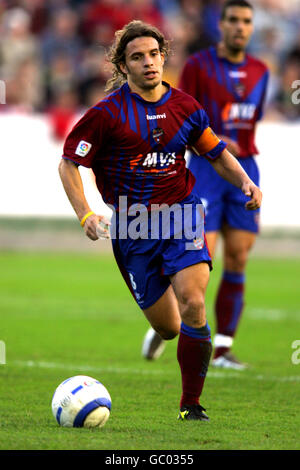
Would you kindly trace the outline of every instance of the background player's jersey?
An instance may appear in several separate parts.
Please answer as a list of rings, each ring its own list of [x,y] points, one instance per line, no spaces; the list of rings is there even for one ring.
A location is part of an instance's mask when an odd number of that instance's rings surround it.
[[[215,159],[223,150],[226,144],[218,139],[210,129],[207,116],[201,106],[196,100],[182,92],[168,86],[168,90],[157,103],[148,102],[136,94],[131,92],[127,83],[88,111],[74,127],[67,138],[64,147],[64,158],[70,159],[76,163],[93,169],[96,179],[97,186],[105,202],[111,204],[118,210],[119,196],[128,196],[127,204],[142,203],[148,207],[152,204],[172,204],[180,201],[189,195],[193,187],[195,180],[191,172],[186,168],[184,156],[187,145],[192,145],[199,154]]]
[[[179,88],[190,94],[202,104],[207,113],[214,130],[218,134],[227,136],[239,144],[241,151],[239,157],[247,157],[258,153],[255,143],[255,124],[261,118],[268,79],[268,70],[262,62],[248,55],[242,63],[234,64],[223,58],[219,58],[215,46],[194,54],[188,60],[184,68],[180,81]]]

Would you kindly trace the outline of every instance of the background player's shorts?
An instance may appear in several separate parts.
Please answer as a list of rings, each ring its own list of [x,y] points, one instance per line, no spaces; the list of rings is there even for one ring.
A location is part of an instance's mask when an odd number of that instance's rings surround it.
[[[155,303],[164,293],[170,285],[170,281],[169,276],[189,266],[202,262],[208,263],[211,269],[211,258],[206,244],[204,230],[200,237],[193,240],[184,236],[186,232],[182,233],[181,238],[175,238],[171,236],[167,239],[133,239],[128,237],[127,239],[112,239],[113,251],[120,270],[131,292],[141,309],[146,309]],[[200,200],[192,194],[181,203],[192,203],[194,209],[199,203],[203,207]],[[193,218],[191,230],[196,231],[195,219]]]
[[[205,232],[220,230],[224,222],[233,228],[257,233],[259,229],[259,209],[252,211],[245,209],[245,204],[250,198],[244,195],[240,189],[229,183],[219,176],[207,159],[195,155],[191,155],[188,166],[196,178],[196,182],[193,191],[200,198],[204,205],[205,209]],[[254,183],[259,186],[259,171],[254,157],[243,158],[238,160],[241,165]]]

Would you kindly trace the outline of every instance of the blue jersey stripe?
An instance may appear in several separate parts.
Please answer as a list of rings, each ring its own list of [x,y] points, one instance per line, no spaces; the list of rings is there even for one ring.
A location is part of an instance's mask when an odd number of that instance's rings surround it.
[[[210,102],[207,94],[205,93],[203,93],[202,96],[202,103],[201,103],[206,111],[207,113],[209,109],[209,104]]]
[[[209,51],[211,57],[213,61],[214,68],[216,75],[216,76],[218,83],[222,85],[223,79],[222,81],[222,76],[219,63],[219,60],[217,56],[216,49],[214,48],[210,48]]]
[[[118,159],[115,178],[114,177],[114,182],[113,187],[117,187],[120,188],[120,193],[122,193],[122,189],[120,186],[120,177],[121,177],[123,173],[122,169],[123,165],[123,159],[125,151],[121,150]],[[119,193],[116,191],[115,190],[114,196],[115,204],[119,205],[118,204],[118,201]]]
[[[250,102],[255,104],[256,106],[260,106],[261,104],[261,99],[263,95],[263,91],[266,85],[267,75],[269,74],[265,73],[257,83],[250,93],[248,95],[246,99]]]
[[[212,126],[213,130],[218,133],[223,131],[222,126],[222,122],[220,118],[220,113],[218,105],[216,101],[215,100],[211,100],[212,114],[213,112]]]
[[[136,104],[138,115],[140,128],[141,136],[143,140],[148,141],[148,128],[146,114],[146,110],[144,106],[140,101],[136,100]]]
[[[120,110],[121,116],[121,120],[123,124],[126,122],[126,116],[124,110],[124,96],[121,97]]]
[[[224,70],[225,74],[224,72],[226,83],[226,87],[229,93],[233,95],[235,94],[234,87],[233,89],[231,78],[230,80],[230,75],[229,73],[230,69],[229,65],[226,61],[222,61],[222,63]]]
[[[112,117],[113,118],[115,119],[115,117],[111,110],[106,106],[102,107],[94,106],[93,109],[101,110],[106,109]],[[107,102],[107,101],[108,100],[104,101]]]
[[[120,103],[114,98],[112,98],[112,101],[119,110],[120,108]]]
[[[229,133],[229,137],[234,141],[237,142],[239,141],[238,134],[238,129],[230,129]],[[228,131],[227,134],[228,136]]]
[[[129,93],[126,93],[127,112],[128,116],[129,122],[130,127],[133,132],[137,133],[137,126],[136,122],[135,117],[132,100],[131,95],[130,97]]]
[[[161,106],[165,104],[171,96],[172,92],[172,90],[170,86],[169,89],[156,104],[156,106]]]
[[[195,57],[197,61],[197,63],[200,69],[204,68],[203,67],[203,59],[202,55],[199,54]],[[191,61],[192,64],[195,61]]]
[[[115,117],[111,110],[106,106],[104,108],[107,110],[112,117],[114,120],[115,118]]]
[[[173,137],[165,146],[162,150],[167,153],[173,151],[174,147],[177,148],[180,144],[182,147],[181,151],[184,152],[185,145],[191,144],[188,139],[193,131],[197,131],[199,128],[199,138],[204,129],[208,127],[208,119],[206,114],[203,109],[198,109],[185,120],[182,124],[178,131]]]
[[[209,59],[209,55],[208,51],[206,51],[203,53],[203,57],[205,64],[205,66],[207,70],[208,77],[211,78],[213,74],[213,70]]]

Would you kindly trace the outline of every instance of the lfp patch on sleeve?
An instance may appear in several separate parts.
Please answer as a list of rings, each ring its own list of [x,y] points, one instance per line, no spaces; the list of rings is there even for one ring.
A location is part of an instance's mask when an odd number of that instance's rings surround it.
[[[81,157],[85,157],[88,153],[90,150],[92,146],[93,145],[87,142],[82,140],[83,141],[80,141],[76,149],[75,154]]]

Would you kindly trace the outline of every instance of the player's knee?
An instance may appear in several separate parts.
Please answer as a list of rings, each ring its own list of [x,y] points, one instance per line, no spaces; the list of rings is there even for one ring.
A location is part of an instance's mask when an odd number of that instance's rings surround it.
[[[225,257],[225,269],[232,272],[243,272],[246,266],[248,258],[248,251],[246,250],[241,250],[243,251],[238,251],[230,253],[227,253]]]
[[[196,294],[190,295],[184,299],[184,304],[186,308],[187,309],[192,313],[196,313],[203,310],[205,305],[204,295],[202,293],[198,293]]]
[[[184,300],[184,308],[182,312],[182,320],[189,324],[193,324],[197,327],[202,326],[200,325],[205,324],[206,320],[205,307],[205,301],[204,296],[201,292],[197,294],[191,295]]]

